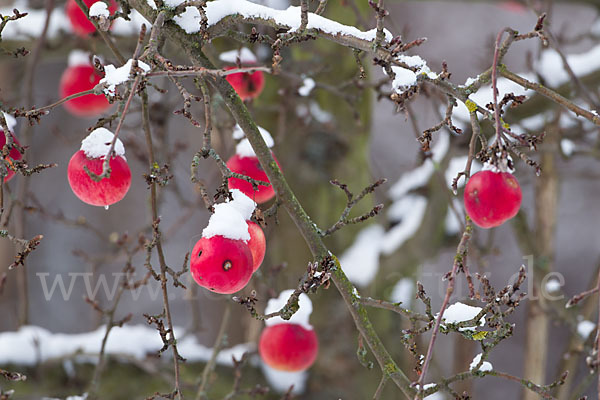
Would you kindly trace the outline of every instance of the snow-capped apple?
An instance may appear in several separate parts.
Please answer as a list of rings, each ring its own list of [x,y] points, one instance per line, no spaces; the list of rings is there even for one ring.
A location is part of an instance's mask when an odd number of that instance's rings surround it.
[[[251,278],[253,265],[252,254],[247,244],[243,240],[227,238],[219,235],[208,238],[202,237],[193,248],[190,263],[190,270],[193,278],[199,285],[211,291],[222,294],[229,294],[234,293],[244,288]]]
[[[306,294],[302,293],[298,298],[298,308],[289,320],[284,320],[279,316],[265,320],[266,326],[261,335],[259,342],[259,353],[264,363],[273,369],[290,372],[304,370],[310,367],[316,359],[318,351],[318,339],[309,321],[312,310],[312,302]],[[278,311],[286,305],[294,290],[283,290],[278,297],[269,300],[265,309],[265,315]]]
[[[252,254],[253,260],[253,272],[256,272],[262,263],[266,252],[266,241],[264,233],[262,229],[259,225],[252,221],[248,220],[247,223],[250,236],[250,240],[248,242],[248,246]]]
[[[78,51],[73,51],[69,57],[69,64],[63,73],[60,82],[59,88],[61,97],[66,97],[80,92],[89,90],[94,88],[102,78],[96,71],[89,61],[89,57],[86,53]],[[107,110],[111,105],[104,95],[89,94],[69,100],[64,104],[65,108],[73,115],[85,117],[94,116],[98,115]]]
[[[78,36],[85,37],[94,32],[96,27],[91,23],[78,5],[75,0],[67,0],[65,7],[65,12],[70,22],[72,29]],[[111,15],[117,10],[118,6],[115,0],[110,0],[108,9]],[[104,1],[102,0],[82,0],[88,8],[98,1]]]
[[[474,223],[483,228],[489,228],[499,226],[507,220],[513,217],[518,213],[521,203],[522,196],[521,189],[517,180],[511,173],[488,170],[482,170],[473,175],[468,181],[465,187],[464,198],[465,208],[467,213]]]
[[[250,280],[253,270],[253,255],[248,243],[252,239],[246,220],[250,218],[256,205],[252,200],[238,190],[232,190],[232,200],[224,203],[215,204],[213,213],[206,228],[202,231],[202,237],[194,246],[190,260],[190,270],[193,278],[199,285],[217,293],[226,294],[234,293],[245,287]]]
[[[259,161],[256,156],[244,156],[239,154],[235,154],[226,163],[228,168],[232,171],[246,176],[253,179],[265,182],[269,182],[268,178]],[[228,178],[228,185],[230,189],[238,189],[246,195],[258,203],[265,203],[274,197],[275,193],[272,186],[259,185],[256,190],[251,183],[245,180],[237,178]],[[275,159],[278,165],[278,161]]]
[[[124,156],[125,150],[122,142],[117,138],[113,154],[110,159],[109,164],[111,170],[110,177],[104,178],[97,182],[89,176],[84,167],[99,176],[102,172],[104,160],[110,148],[111,143],[114,137],[113,133],[104,128],[98,128],[92,132],[83,140],[80,150],[73,155],[68,165],[68,180],[72,190],[77,197],[84,202],[91,205],[108,207],[124,198],[131,184],[131,171]]]
[[[242,100],[244,101],[258,97],[264,88],[265,82],[263,71],[255,71],[253,72],[239,72],[226,75],[226,79],[235,90]],[[237,69],[237,67],[227,66],[225,70]]]
[[[267,326],[262,332],[259,343],[259,352],[262,359],[267,365],[276,370],[291,371],[299,371],[307,369],[313,364],[316,359],[318,351],[318,339],[313,329],[307,329],[300,324],[286,323],[282,323],[277,325]]]
[[[12,147],[9,152],[9,155],[5,159],[8,163],[12,164],[12,161],[17,160],[22,160],[22,155],[16,147]],[[6,137],[4,131],[0,129],[0,149],[2,149],[6,143]],[[15,172],[9,168],[7,168],[7,174],[4,179],[4,182],[8,182],[15,174]],[[11,131],[11,134],[14,144],[21,146],[19,142],[13,133]]]

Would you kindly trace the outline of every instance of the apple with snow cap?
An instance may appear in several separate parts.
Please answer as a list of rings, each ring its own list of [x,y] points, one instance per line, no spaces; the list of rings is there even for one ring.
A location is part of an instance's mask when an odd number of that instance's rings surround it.
[[[71,52],[69,56],[68,68],[63,73],[59,85],[60,97],[66,97],[81,92],[92,89],[99,83],[102,78],[90,63],[88,53],[76,50]],[[102,113],[111,107],[111,105],[104,95],[89,94],[69,100],[64,104],[65,108],[73,115],[84,117],[96,116]]]
[[[246,176],[253,179],[265,182],[269,182],[268,178],[249,142],[248,139],[244,138],[244,134],[240,127],[236,125],[233,134],[234,139],[241,139],[236,148],[236,154],[227,161],[228,168],[232,171]],[[256,190],[251,183],[245,180],[237,178],[228,178],[228,184],[230,189],[238,189],[258,203],[265,203],[274,197],[275,193],[272,186],[259,185]],[[258,128],[265,142],[269,148],[273,147],[274,141],[269,132],[259,126]],[[274,155],[272,156],[279,166],[279,164]]]
[[[75,0],[67,0],[65,8],[65,12],[69,20],[74,33],[81,37],[86,37],[95,31],[95,27],[89,20],[78,5]],[[119,8],[115,0],[110,0],[110,4],[108,7],[108,11],[111,15]],[[104,2],[101,0],[82,0],[89,9],[96,3]],[[95,8],[99,6],[94,6]]]
[[[253,252],[249,245],[252,238],[249,230],[247,221],[253,213],[256,203],[239,191],[232,191],[233,201],[218,204],[214,205],[214,213],[210,218],[208,226],[203,230],[201,239],[195,244],[190,261],[190,271],[194,280],[201,286],[211,291],[222,294],[231,294],[243,289],[249,281],[254,270]]]
[[[104,128],[98,128],[90,133],[82,142],[80,150],[73,155],[68,165],[68,180],[72,190],[77,197],[84,202],[91,205],[108,207],[124,198],[131,184],[131,172],[124,155],[125,151],[123,144],[119,139],[116,140],[114,152],[110,159],[109,164],[111,170],[110,177],[104,178],[97,182],[89,176],[84,167],[99,176],[102,172],[104,160],[109,151],[114,136],[112,132]]]
[[[243,101],[253,99],[259,96],[263,89],[265,84],[265,79],[262,71],[257,71],[253,72],[242,72],[226,75],[226,79],[235,90]],[[253,53],[248,48],[243,48],[239,51],[235,50],[222,53],[219,57],[221,61],[232,63],[238,63],[245,66],[251,66],[256,65],[257,60]],[[237,69],[237,66],[228,66],[224,68],[227,70]]]
[[[288,321],[278,317],[270,318],[265,321],[267,326],[262,332],[259,342],[259,353],[263,362],[271,368],[282,371],[302,371],[307,369],[315,362],[318,352],[318,340],[313,328],[309,323],[309,318],[312,311],[312,304],[307,294],[300,294],[299,299],[299,309]],[[285,305],[294,290],[287,290],[282,292],[277,299],[270,299],[264,313],[266,314],[278,311]]]
[[[484,169],[471,176],[465,187],[464,200],[466,212],[475,224],[483,228],[490,228],[498,226],[502,224],[516,215],[520,208],[522,198],[522,194],[520,186],[516,178],[509,172],[504,172],[487,164]]]

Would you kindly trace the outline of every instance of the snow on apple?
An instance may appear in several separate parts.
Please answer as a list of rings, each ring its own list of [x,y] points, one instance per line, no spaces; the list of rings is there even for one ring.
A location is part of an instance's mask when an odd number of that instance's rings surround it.
[[[214,212],[202,233],[202,237],[193,248],[190,263],[190,270],[193,278],[199,285],[217,293],[226,294],[235,293],[246,286],[255,270],[260,266],[266,249],[264,235],[261,228],[256,225],[249,229],[249,219],[255,207],[255,203],[240,191],[234,190],[232,194],[233,200],[227,202],[214,205]]]
[[[104,160],[107,155],[114,137],[113,133],[104,128],[98,128],[90,133],[82,142],[81,148],[72,157],[68,165],[68,179],[71,189],[78,198],[87,204],[106,207],[122,200],[128,191],[131,184],[131,172],[124,156],[125,152],[122,142],[117,138],[114,151],[109,161],[111,172],[109,177],[104,178],[97,182],[92,179],[85,170],[86,169],[98,175],[102,173]]]
[[[313,309],[312,303],[309,297],[305,294],[300,294],[298,302],[299,307],[289,320],[285,320],[278,316],[265,320],[265,324],[269,326],[282,323],[291,323],[303,325],[306,329],[312,329],[312,325],[308,322]],[[294,291],[292,289],[288,289],[281,292],[277,298],[270,298],[265,309],[265,314],[276,312],[283,308]]]
[[[89,9],[89,16],[92,17],[102,17],[107,18],[111,15],[110,14],[107,4],[102,1],[95,1],[97,2],[93,3]]]
[[[62,74],[59,86],[60,96],[64,98],[81,92],[91,90],[100,82],[102,78],[91,64],[89,54],[78,50],[70,52],[68,66]],[[93,93],[71,99],[64,104],[65,107],[71,114],[82,117],[98,116],[112,106],[103,95],[97,95]]]
[[[70,22],[72,29],[78,36],[85,37],[94,32],[95,32],[95,28],[78,5],[75,0],[68,0],[65,7],[65,12]],[[91,0],[83,0],[83,1],[90,11],[90,17],[93,9],[94,14],[99,13],[104,16],[104,12],[111,14],[115,12],[118,8],[118,6],[115,0],[110,0],[110,6],[106,9],[106,5],[103,1]],[[104,4],[104,9],[102,9],[102,5],[95,4],[100,3]]]
[[[232,134],[233,138],[240,141],[236,146],[236,154],[242,157],[257,157],[251,145],[240,126],[236,124]],[[267,147],[271,148],[274,146],[274,142],[273,138],[269,132],[265,129],[257,125],[257,127]]]
[[[256,64],[258,61],[256,57],[252,51],[246,47],[242,47],[241,49],[237,50],[233,50],[224,52],[219,55],[219,59],[224,62],[232,64],[236,64],[238,61],[243,64]]]

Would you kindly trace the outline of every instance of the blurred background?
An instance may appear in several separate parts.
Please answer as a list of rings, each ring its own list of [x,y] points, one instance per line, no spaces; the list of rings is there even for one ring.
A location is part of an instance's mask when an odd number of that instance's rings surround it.
[[[403,302],[406,307],[423,312],[423,304],[413,298],[417,280],[423,284],[436,312],[447,287],[440,277],[451,269],[461,232],[450,203],[462,215],[462,190],[455,196],[447,183],[464,167],[471,128],[457,117],[454,124],[465,129],[462,136],[442,130],[433,139],[434,172],[420,185],[401,185],[426,160],[415,137],[444,118],[445,98],[432,87],[423,87],[405,110],[397,110],[385,85],[378,91],[358,87],[358,68],[352,51],[321,39],[284,48],[281,76],[268,76],[264,93],[248,105],[257,123],[271,132],[275,140],[274,151],[291,186],[308,213],[322,229],[336,222],[346,203],[345,194],[328,182],[333,178],[346,183],[355,194],[381,177],[389,179],[352,212],[356,216],[382,202],[386,207],[380,215],[365,223],[344,228],[325,240],[363,296]],[[21,371],[29,376],[26,382],[0,382],[2,390],[15,389],[15,399],[60,398],[86,392],[96,359],[71,353],[17,364],[4,354],[20,353],[3,334],[35,325],[53,333],[80,334],[95,331],[107,321],[84,300],[104,275],[110,287],[129,259],[139,280],[145,275],[146,251],[130,254],[141,236],[151,238],[147,159],[138,102],[134,102],[121,133],[133,177],[132,187],[125,199],[106,210],[79,202],[68,186],[65,166],[97,119],[78,119],[59,106],[31,128],[20,118],[14,132],[19,139],[26,129],[30,138],[25,157],[30,165],[55,162],[57,166],[26,178],[18,176],[7,185],[14,212],[7,227],[27,238],[43,234],[42,244],[27,258],[26,267],[7,270],[17,251],[9,240],[0,241],[0,274],[6,273],[6,282],[0,295],[0,368]],[[580,330],[582,320],[595,321],[593,305],[566,311],[563,305],[569,297],[594,285],[598,267],[600,196],[597,128],[528,92],[532,99],[506,116],[516,132],[537,134],[552,128],[559,136],[552,150],[558,194],[557,213],[540,217],[556,222],[549,258],[561,286],[548,304],[550,342],[544,384],[554,381],[570,362],[569,389],[557,397],[567,399],[596,394],[584,360],[594,336]],[[495,35],[506,25],[523,33],[532,30],[538,18],[534,10],[548,12],[548,26],[565,54],[582,54],[599,44],[598,3],[591,1],[386,1],[386,27],[407,42],[425,36],[427,41],[409,52],[420,55],[437,72],[445,60],[453,83],[462,84],[491,66]],[[168,164],[173,179],[160,192],[160,213],[167,265],[178,271],[211,216],[190,179],[191,158],[202,147],[202,131],[172,112],[182,107],[181,95],[167,79],[156,79],[149,91],[156,156],[160,165]],[[356,359],[358,332],[334,287],[311,294],[314,310],[311,319],[320,341],[319,357],[296,396],[301,399],[371,399],[381,377],[377,368],[367,369]],[[515,172],[524,192],[522,211],[515,221],[491,230],[475,229],[470,271],[486,275],[497,289],[506,286],[522,264],[529,265],[541,256],[527,245],[536,239],[536,171],[518,159]],[[71,49],[83,49],[102,56],[106,64],[117,62],[98,37],[76,38],[65,25],[50,33],[33,74],[32,104],[26,102],[27,57],[0,56],[0,94],[3,107],[38,107],[58,101],[58,84]],[[261,312],[269,298],[297,285],[311,258],[305,242],[283,209],[266,221],[267,251],[262,267],[241,294],[256,290]],[[100,385],[100,399],[132,399],[172,390],[170,352],[158,359],[159,342],[137,361],[111,354]],[[191,337],[211,349],[230,296],[216,295],[196,286],[186,273],[187,290],[170,287],[173,320],[183,338]],[[278,385],[265,379],[254,346],[264,326],[239,305],[230,304],[232,315],[226,334],[226,348],[243,343],[252,353],[251,362],[243,369],[242,386]],[[454,334],[440,336],[427,382],[464,371],[480,349],[477,343]],[[369,314],[383,342],[410,379],[416,380],[414,361],[397,337],[409,326],[402,317],[389,311],[369,309]],[[495,368],[520,377],[523,373],[526,308],[523,304],[509,319],[515,324],[514,334],[491,353],[489,360]],[[126,326],[146,325],[143,314],[158,315],[163,308],[158,283],[151,280],[138,296],[126,291],[117,306],[116,320],[132,314]],[[365,0],[329,1],[325,17],[366,30],[375,27],[375,15]],[[456,392],[468,391],[474,399],[522,398],[520,384],[491,377],[456,384]],[[212,96],[214,148],[226,159],[234,153],[233,120],[216,94]],[[513,44],[504,62],[512,72],[532,72],[542,51],[539,39]],[[210,398],[221,398],[232,389],[233,369],[227,365],[218,365]],[[192,360],[181,369],[190,394],[203,368],[202,355],[181,353]],[[201,161],[200,176],[212,196],[221,180],[218,168],[211,160]],[[45,1],[4,1],[0,1],[3,16],[14,7],[44,16]],[[3,34],[3,47],[33,49],[35,40],[22,33]],[[122,54],[133,54],[137,36],[124,28],[113,33]],[[220,52],[239,48],[238,42],[218,38],[205,51],[216,62]],[[361,82],[377,83],[386,76],[364,56],[367,78]],[[179,65],[187,62],[177,45],[167,42],[163,53]],[[598,71],[592,69],[581,78],[597,99]],[[469,300],[463,275],[451,300],[479,305]],[[252,47],[261,64],[270,65],[271,48],[258,44]],[[47,293],[57,277],[62,277],[69,296]],[[94,297],[104,308],[113,304],[102,287]],[[299,91],[309,76],[317,85],[304,97]],[[388,385],[381,398],[400,398],[394,386]],[[202,103],[193,104],[194,117],[203,121]],[[287,8],[288,1],[264,1],[274,8]],[[425,353],[428,335],[419,339],[420,352]],[[546,81],[548,87],[560,86],[568,96],[575,90]],[[189,90],[199,95],[191,79],[184,81]],[[484,124],[484,133],[490,138],[493,128]],[[264,398],[281,398],[274,390]],[[64,2],[56,1],[57,14]]]

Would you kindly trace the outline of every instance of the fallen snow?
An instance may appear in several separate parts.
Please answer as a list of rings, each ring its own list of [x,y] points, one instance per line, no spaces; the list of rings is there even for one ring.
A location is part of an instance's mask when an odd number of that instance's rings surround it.
[[[379,256],[381,251],[380,246],[382,239],[385,234],[385,229],[380,225],[374,224],[366,227],[361,230],[356,237],[352,245],[344,251],[339,260],[343,270],[346,274],[351,282],[359,286],[364,287],[370,284],[375,277],[379,269]]]
[[[479,307],[470,306],[460,302],[457,302],[447,307],[448,308],[444,311],[442,320],[448,324],[458,324],[458,323],[471,320],[477,316],[483,309]],[[463,327],[458,329],[461,331],[474,331],[476,327]],[[485,325],[485,315],[479,321],[479,326]],[[436,318],[440,314],[436,314]]]
[[[596,324],[588,320],[584,320],[580,322],[579,322],[577,326],[577,331],[580,336],[584,339],[587,339],[592,332],[596,329]]]
[[[306,329],[312,330],[314,328],[309,324],[309,319],[313,309],[311,300],[305,293],[300,294],[298,302],[299,308],[289,320],[285,320],[278,316],[265,320],[266,326],[271,326],[281,324],[283,323],[296,324],[300,325]],[[269,314],[280,310],[286,305],[289,298],[295,290],[289,289],[281,292],[279,297],[270,299],[269,300],[265,309],[265,314]]]
[[[402,278],[395,284],[390,295],[390,300],[396,303],[401,302],[403,307],[410,308],[415,291],[415,283],[413,279],[407,278]]]
[[[245,47],[240,48],[242,49],[224,52],[219,55],[219,59],[224,62],[229,63],[237,63],[238,58],[241,64],[256,64],[258,60],[252,51]]]
[[[303,83],[303,84],[298,90],[299,95],[304,97],[309,96],[309,95],[315,86],[315,81],[311,78],[304,78]]]
[[[487,361],[484,361],[478,369],[478,371],[485,372],[492,371],[493,367],[491,363]],[[469,367],[469,370],[473,371],[477,366],[481,360],[482,354],[483,353],[479,353],[472,361],[472,362]]]
[[[427,200],[424,196],[408,195],[396,201],[388,208],[388,217],[393,221],[400,221],[386,233],[381,242],[381,250],[385,255],[389,255],[399,248],[402,244],[413,236],[417,231],[420,226],[425,213],[427,204]]]
[[[124,65],[118,68],[111,64],[104,67],[105,71],[105,77],[98,82],[101,84],[106,84],[107,86],[104,91],[107,95],[114,96],[115,92],[116,86],[128,81],[130,76],[133,60],[134,59],[129,59]],[[138,65],[145,73],[151,70],[150,66],[143,62],[138,60]]]
[[[249,141],[245,138],[245,134],[239,125],[235,125],[232,135],[234,139],[242,139],[236,146],[236,154],[242,157],[257,157]],[[268,148],[272,148],[274,145],[274,140],[270,133],[265,129],[259,126],[257,126],[260,133]]]
[[[402,197],[410,191],[424,186],[428,183],[435,170],[435,164],[441,162],[447,153],[450,143],[450,137],[448,133],[442,130],[437,138],[432,149],[432,157],[427,159],[419,166],[403,174],[392,186],[389,191],[389,196],[393,199],[398,199]]]
[[[95,1],[97,2],[93,3],[89,9],[89,16],[92,17],[104,17],[108,18],[110,15],[107,4],[102,1]]]
[[[90,158],[99,158],[104,159],[108,153],[114,136],[112,132],[105,128],[97,128],[88,135],[82,142],[80,150],[84,151],[85,155]],[[114,149],[115,154],[118,156],[125,156],[125,151],[124,146],[121,140],[117,138]]]
[[[73,334],[53,333],[41,327],[35,326],[23,326],[18,331],[4,332],[0,333],[0,364],[33,365],[47,360],[75,356],[78,361],[97,362],[97,357],[106,328],[102,326],[95,331]],[[114,327],[108,337],[105,350],[106,354],[118,356],[129,356],[143,361],[149,354],[155,354],[162,346],[162,341],[156,329],[145,325],[126,325],[122,327]],[[181,355],[192,362],[203,362],[209,360],[212,355],[212,349],[198,343],[194,335],[188,335],[182,338],[184,328],[175,327],[175,334],[178,339],[178,349]],[[254,349],[254,344],[240,344],[230,348],[221,350],[217,358],[217,363],[223,365],[232,365],[232,355],[239,359],[243,353]]]
[[[293,387],[291,394],[300,394],[304,392],[306,387],[306,382],[308,378],[308,371],[302,371],[292,372],[276,370],[261,362],[261,367],[264,375],[268,382],[270,387],[279,393],[286,393],[292,385]]]

